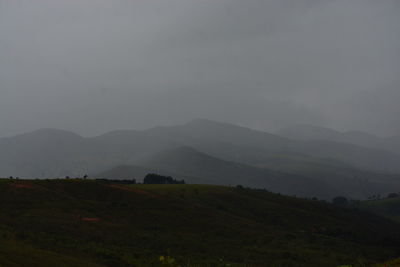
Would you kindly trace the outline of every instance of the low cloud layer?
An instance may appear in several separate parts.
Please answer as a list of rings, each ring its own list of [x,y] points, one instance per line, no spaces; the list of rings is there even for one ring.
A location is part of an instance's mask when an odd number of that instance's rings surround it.
[[[257,0],[169,0],[78,0],[0,0],[0,137],[46,127],[68,129],[86,135],[95,135],[111,130],[125,128],[138,129],[161,125],[182,123],[195,118],[206,118],[230,122],[265,130],[272,130],[293,124],[304,123],[323,125],[343,130],[361,130],[386,135],[400,133],[400,24],[400,2],[396,0],[375,1],[371,0],[273,0],[269,1]]]

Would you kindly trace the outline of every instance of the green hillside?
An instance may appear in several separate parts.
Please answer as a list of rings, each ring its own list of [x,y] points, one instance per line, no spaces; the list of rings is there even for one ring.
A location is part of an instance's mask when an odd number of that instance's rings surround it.
[[[399,222],[400,222],[400,197],[395,197],[397,198],[389,198],[374,200],[365,201],[361,202],[361,206],[362,208],[374,213],[390,218]]]
[[[399,256],[400,227],[397,223],[362,211],[338,208],[323,202],[286,197],[260,190],[202,185],[125,185],[104,181],[82,180],[9,180],[0,180],[0,266],[183,266],[336,266],[346,264],[363,266],[385,261]],[[177,264],[161,265],[160,256],[171,256]]]

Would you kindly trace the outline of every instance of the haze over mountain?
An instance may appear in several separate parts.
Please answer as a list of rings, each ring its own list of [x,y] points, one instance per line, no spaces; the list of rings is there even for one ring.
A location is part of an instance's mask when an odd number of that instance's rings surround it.
[[[353,176],[374,177],[400,173],[399,73],[400,68],[399,1],[348,0],[248,1],[237,0],[205,1],[185,0],[113,1],[103,0],[59,1],[39,0],[33,1],[0,1],[0,136],[11,136],[0,140],[0,176],[47,177],[82,176],[87,173],[96,174],[121,166],[132,166],[161,152],[185,146],[221,161],[276,172],[282,172],[323,181],[336,179],[343,181]],[[299,127],[271,134],[278,129],[299,123],[332,127],[340,132],[324,128]],[[16,136],[21,133],[40,128],[46,129]],[[194,118],[209,118],[213,120],[197,120],[187,123]],[[52,130],[48,127],[73,131]],[[376,135],[393,137],[381,138]]]
[[[175,125],[199,117],[228,122],[258,129],[271,131],[298,123],[325,125],[343,130],[351,129],[387,135],[400,133],[399,109],[400,45],[400,8],[398,0],[270,0],[266,1],[252,0],[168,0],[131,1],[127,0],[64,0],[60,1],[42,0],[1,0],[0,5],[0,136],[9,136],[45,127],[68,129],[88,137],[123,128],[144,129],[160,125]]]
[[[318,140],[332,141],[337,142],[353,144],[361,146],[384,149],[400,153],[400,135],[388,137],[381,137],[371,134],[363,132],[357,131],[352,131],[342,132],[329,128],[312,125],[307,125],[303,124],[284,128],[276,132],[277,135],[291,139],[307,141]]]
[[[185,179],[188,183],[204,183],[222,185],[240,185],[249,186],[255,188],[267,188],[271,191],[290,195],[309,196],[316,193],[318,197],[337,195],[339,192],[320,181],[311,179],[294,174],[288,174],[254,167],[243,164],[227,161],[216,158],[197,151],[189,147],[179,147],[174,149],[160,152],[147,159],[137,162],[141,165],[150,167],[163,173],[163,170],[174,172]],[[201,177],[196,179],[191,177]]]
[[[197,183],[228,184],[242,184],[253,187],[268,188],[277,192],[310,196],[328,196],[339,193],[361,197],[366,197],[371,193],[384,193],[397,184],[397,176],[383,173],[400,173],[399,167],[400,155],[388,151],[329,141],[304,141],[294,140],[263,132],[229,124],[206,120],[195,120],[186,124],[167,127],[158,127],[142,131],[117,131],[91,138],[84,138],[70,132],[46,129],[18,136],[0,139],[0,149],[10,153],[0,155],[0,176],[42,177],[82,176],[86,174],[100,174],[105,171],[109,178],[114,178],[110,174],[125,173],[110,171],[121,166],[133,166],[125,174],[131,178],[141,178],[145,171],[164,170],[167,174],[182,177]]]
[[[342,195],[354,198],[364,199],[375,194],[385,194],[400,186],[400,175],[388,175],[360,170],[356,168],[333,162],[328,163],[296,162],[287,161],[277,158],[274,164],[257,167],[219,159],[197,151],[189,147],[180,147],[159,152],[147,158],[136,161],[134,165],[122,165],[95,175],[98,178],[128,179],[135,177],[140,179],[148,173],[155,173],[174,176],[179,179],[183,179],[189,184],[243,185],[258,188],[264,188],[274,192],[305,197],[313,196],[324,199],[331,199],[336,196]]]

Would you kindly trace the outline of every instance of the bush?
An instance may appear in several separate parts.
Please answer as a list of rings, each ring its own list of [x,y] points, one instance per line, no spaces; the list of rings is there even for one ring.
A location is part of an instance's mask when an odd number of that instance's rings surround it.
[[[387,197],[388,198],[396,198],[400,196],[399,194],[395,193],[389,193]]]
[[[334,198],[333,197],[332,203],[336,205],[343,206],[349,205],[348,204],[348,202],[347,198],[346,198],[342,196],[338,196]]]
[[[180,180],[176,180],[169,176],[164,176],[156,174],[148,174],[144,179],[143,183],[146,184],[185,184],[185,182],[184,180],[178,181]]]

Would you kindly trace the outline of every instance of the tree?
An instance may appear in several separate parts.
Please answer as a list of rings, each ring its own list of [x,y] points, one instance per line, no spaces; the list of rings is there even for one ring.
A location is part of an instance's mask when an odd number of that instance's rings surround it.
[[[387,197],[388,198],[396,198],[400,196],[398,193],[389,193]]]
[[[180,181],[176,180],[169,176],[165,176],[156,174],[147,174],[144,179],[143,182],[145,184],[185,184],[185,181],[183,180]]]

